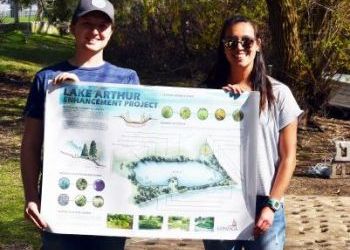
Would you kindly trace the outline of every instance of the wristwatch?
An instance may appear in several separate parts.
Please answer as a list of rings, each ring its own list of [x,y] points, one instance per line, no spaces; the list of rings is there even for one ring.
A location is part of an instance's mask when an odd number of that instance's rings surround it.
[[[273,211],[274,212],[275,212],[280,209],[281,205],[281,202],[280,201],[275,199],[269,198],[266,203],[266,206],[272,209]]]

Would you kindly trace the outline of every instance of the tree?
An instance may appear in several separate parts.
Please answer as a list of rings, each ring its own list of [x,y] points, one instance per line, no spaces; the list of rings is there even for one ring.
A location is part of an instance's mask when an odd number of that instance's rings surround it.
[[[69,22],[72,16],[75,7],[77,2],[76,0],[55,0],[47,11],[48,13],[49,21],[52,23],[56,23]]]
[[[37,20],[42,21],[44,17],[44,13],[46,10],[46,1],[44,0],[38,0],[37,3],[38,7],[36,16]]]
[[[273,46],[273,54],[275,66],[277,69],[277,78],[283,81],[290,82],[290,77],[300,75],[302,70],[300,63],[302,56],[301,48],[298,29],[298,17],[295,5],[295,0],[266,0],[269,13],[269,23]],[[288,68],[288,72],[284,70]]]
[[[93,139],[90,145],[89,156],[93,158],[96,158],[97,156],[97,150],[96,143]]]
[[[35,0],[14,0],[10,2],[12,3],[11,4],[12,14],[14,18],[14,21],[16,24],[19,23],[19,12],[22,7],[27,7],[36,2]]]
[[[84,143],[83,149],[81,153],[81,156],[84,157],[88,157],[89,154],[88,149],[86,144]]]
[[[256,0],[245,1],[229,0],[196,1],[186,0],[177,1],[153,0],[112,0],[116,9],[116,32],[113,38],[115,42],[110,43],[106,56],[113,62],[144,71],[161,73],[160,78],[164,74],[189,77],[195,76],[198,71],[207,72],[212,66],[216,52],[219,33],[225,18],[241,13],[258,20],[267,13],[264,2]],[[115,58],[109,58],[110,54]]]
[[[19,23],[19,11],[20,5],[18,4],[20,4],[18,0],[15,0],[11,2],[11,7],[14,19],[14,21],[16,24]]]
[[[331,77],[349,63],[349,47],[350,15],[348,10],[350,7],[350,2],[346,0],[326,0],[320,1],[306,0],[298,1],[298,7],[295,0],[266,0],[269,13],[269,22],[274,50],[273,57],[274,69],[276,69],[274,76],[286,83],[290,86],[301,104],[306,111],[306,120],[310,125],[313,115],[323,111],[332,93],[334,87],[331,83]]]
[[[306,109],[310,112],[309,116],[323,110],[332,95],[335,86],[331,79],[334,75],[344,68],[349,61],[350,55],[349,51],[350,39],[350,2],[346,0],[333,0],[313,1],[309,0],[304,3],[303,8],[299,11],[302,23],[299,24],[301,28],[300,37],[302,41],[304,54],[307,70],[307,79],[305,76],[306,87],[304,91],[304,95],[307,101]]]

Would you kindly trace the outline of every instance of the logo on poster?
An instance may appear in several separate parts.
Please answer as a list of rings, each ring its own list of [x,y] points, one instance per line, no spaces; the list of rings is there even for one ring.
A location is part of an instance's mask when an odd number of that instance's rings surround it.
[[[105,7],[107,5],[105,0],[92,0],[92,5],[98,8],[102,8],[101,9]]]
[[[232,231],[237,231],[238,229],[236,221],[233,219],[232,218],[232,223],[229,225],[217,226],[216,230],[219,231],[227,231],[225,232]]]

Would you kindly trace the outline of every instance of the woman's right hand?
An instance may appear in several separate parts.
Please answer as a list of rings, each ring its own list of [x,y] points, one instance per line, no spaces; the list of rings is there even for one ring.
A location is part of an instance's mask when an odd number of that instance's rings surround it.
[[[42,230],[48,226],[44,219],[42,217],[39,211],[40,204],[38,203],[40,202],[30,201],[25,203],[27,204],[26,205],[24,213],[25,214],[25,218],[31,221],[38,229]]]
[[[53,84],[60,84],[64,82],[72,82],[70,83],[78,82],[80,81],[77,75],[73,73],[63,72],[62,72],[55,76],[55,78],[53,80]]]

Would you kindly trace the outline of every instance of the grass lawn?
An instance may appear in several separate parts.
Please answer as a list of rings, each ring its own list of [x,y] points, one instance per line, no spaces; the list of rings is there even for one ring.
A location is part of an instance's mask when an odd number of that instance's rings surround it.
[[[16,249],[22,249],[30,246],[34,249],[39,249],[40,240],[38,231],[28,222],[23,219],[23,194],[18,159],[11,159],[13,160],[1,161],[1,174],[2,184],[0,187],[1,198],[0,199],[0,248],[7,246],[12,246]]]
[[[36,21],[36,17],[35,15],[33,16],[28,17],[24,16],[20,16],[19,18],[19,22],[29,22]],[[13,17],[5,16],[7,17],[2,17],[2,22],[6,24],[7,23],[14,23],[14,19]]]
[[[35,15],[33,16],[28,17],[26,16],[20,16],[19,18],[19,22],[22,23],[28,22],[32,22],[37,20],[36,16]],[[15,18],[7,16],[0,16],[0,21],[1,19],[2,23],[13,23],[15,22]]]
[[[0,107],[0,132],[1,138],[0,145],[0,149],[2,153],[0,157],[0,172],[1,180],[0,191],[1,195],[0,200],[0,248],[7,246],[11,246],[15,249],[23,249],[30,246],[34,249],[39,249],[39,235],[32,225],[24,220],[23,215],[23,191],[21,180],[19,162],[19,151],[22,127],[22,119],[21,115],[25,102],[25,91],[10,91],[14,94],[10,97],[4,88],[9,88],[9,86],[4,86],[1,82]]]
[[[0,249],[39,249],[40,245],[40,237],[38,232],[31,223],[24,220],[23,213],[23,189],[21,179],[19,161],[19,154],[21,137],[23,126],[22,111],[26,101],[26,97],[28,92],[29,84],[14,83],[6,80],[0,80],[0,177],[1,181],[0,190]],[[32,34],[29,38],[27,43],[25,43],[24,35],[18,31],[14,31],[9,33],[0,35],[0,76],[14,76],[27,82],[33,77],[35,73],[43,67],[65,59],[69,57],[73,51],[73,39],[70,37],[63,37],[48,35],[36,34]]]
[[[26,41],[24,34],[19,31],[15,31],[0,35],[0,74],[9,74],[18,76],[29,79],[41,68],[68,58],[72,55],[74,46],[72,37],[64,37],[53,35],[35,34],[31,34]]]

